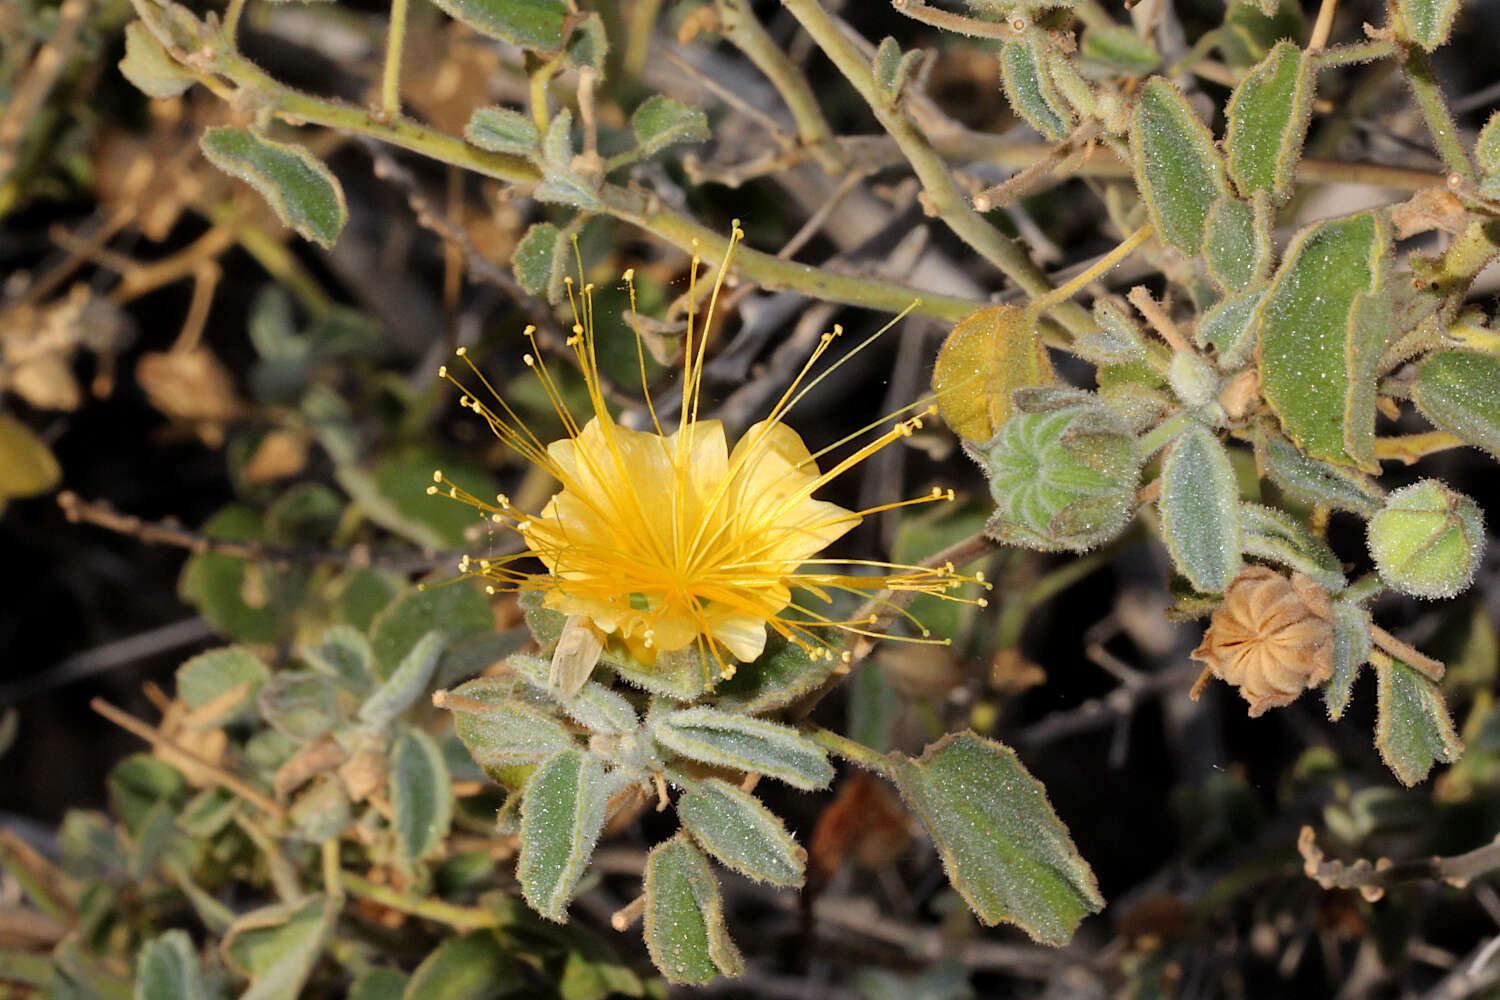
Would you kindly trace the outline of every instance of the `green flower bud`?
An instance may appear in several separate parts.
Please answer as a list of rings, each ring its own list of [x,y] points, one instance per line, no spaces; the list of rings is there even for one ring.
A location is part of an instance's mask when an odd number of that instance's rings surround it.
[[[1408,594],[1429,599],[1453,597],[1469,587],[1485,546],[1482,514],[1472,500],[1452,490],[1439,480],[1427,479],[1389,494],[1383,507],[1367,523],[1368,548],[1382,578],[1394,588]]]
[[[1183,404],[1191,408],[1202,407],[1214,401],[1219,391],[1219,378],[1210,363],[1200,356],[1182,350],[1173,354],[1168,371],[1169,381],[1174,393]]]
[[[1116,536],[1128,522],[1139,481],[1141,461],[1136,441],[1116,415],[1091,394],[1069,389],[1045,388],[1016,392],[1018,411],[979,453],[998,509],[986,528],[998,541],[1043,550],[1086,551]]]

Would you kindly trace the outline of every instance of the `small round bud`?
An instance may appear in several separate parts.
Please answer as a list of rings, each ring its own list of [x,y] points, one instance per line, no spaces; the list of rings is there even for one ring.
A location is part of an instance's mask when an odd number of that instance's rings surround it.
[[[1215,399],[1219,390],[1219,378],[1210,363],[1199,355],[1179,350],[1172,357],[1168,372],[1168,379],[1174,393],[1183,404],[1192,408],[1202,407]]]
[[[1382,578],[1395,589],[1414,596],[1432,599],[1453,597],[1469,587],[1484,549],[1484,530],[1481,512],[1472,500],[1434,479],[1427,479],[1389,494],[1383,507],[1367,524],[1368,549]]]

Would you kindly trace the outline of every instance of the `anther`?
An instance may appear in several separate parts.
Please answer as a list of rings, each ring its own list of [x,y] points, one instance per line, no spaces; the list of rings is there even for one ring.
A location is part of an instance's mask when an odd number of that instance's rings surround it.
[[[987,599],[983,598],[979,598],[976,602],[977,606],[981,608],[988,608],[988,603]]]
[[[485,590],[486,594],[492,596],[496,593],[496,591],[493,585],[486,585]]]
[[[529,367],[534,367],[535,363],[535,358],[529,353],[523,354],[523,363]]]
[[[438,491],[437,487],[433,485],[429,485],[426,489],[427,495],[436,495]]]
[[[437,373],[439,378],[447,378],[448,376],[446,365],[441,365],[438,369]]]
[[[623,274],[623,280],[627,282],[632,282],[635,274],[634,268],[628,268]]]
[[[433,475],[433,481],[436,483],[442,483],[443,477],[441,470],[434,470]]]
[[[460,345],[455,352],[457,356],[462,357],[466,356],[467,352],[467,348]]]

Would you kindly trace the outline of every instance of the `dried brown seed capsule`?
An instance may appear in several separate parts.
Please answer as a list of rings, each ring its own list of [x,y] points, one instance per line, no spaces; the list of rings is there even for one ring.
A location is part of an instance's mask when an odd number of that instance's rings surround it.
[[[1263,566],[1250,566],[1240,573],[1228,589],[1224,603],[1214,611],[1209,628],[1192,658],[1207,665],[1204,675],[1195,686],[1191,695],[1196,699],[1210,674],[1238,688],[1242,697],[1250,704],[1249,713],[1253,718],[1272,708],[1289,704],[1305,689],[1316,687],[1330,678],[1333,672],[1333,636],[1328,592],[1305,574],[1295,573],[1289,579]]]

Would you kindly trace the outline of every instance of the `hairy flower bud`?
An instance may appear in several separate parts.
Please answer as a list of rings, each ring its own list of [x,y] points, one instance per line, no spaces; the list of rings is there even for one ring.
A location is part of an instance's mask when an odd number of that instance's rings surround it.
[[[1113,538],[1127,524],[1138,484],[1141,461],[1136,441],[1113,412],[1091,394],[1074,390],[1045,388],[1016,392],[1018,410],[978,455],[988,475],[997,510],[987,527],[991,535],[1003,542],[1039,549],[1085,551]]]
[[[1370,553],[1382,578],[1395,589],[1415,596],[1432,599],[1452,597],[1469,587],[1484,548],[1483,516],[1472,500],[1450,489],[1438,480],[1428,479],[1391,493],[1383,506],[1368,522],[1367,537]]]
[[[1190,656],[1206,665],[1205,674],[1191,692],[1195,700],[1210,674],[1238,688],[1241,696],[1250,703],[1249,716],[1256,717],[1269,709],[1290,704],[1304,690],[1318,686],[1332,677],[1334,648],[1329,593],[1308,576],[1295,572],[1289,579],[1264,566],[1252,565],[1243,570],[1229,587],[1223,603],[1214,612],[1203,640]]]

